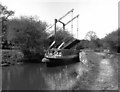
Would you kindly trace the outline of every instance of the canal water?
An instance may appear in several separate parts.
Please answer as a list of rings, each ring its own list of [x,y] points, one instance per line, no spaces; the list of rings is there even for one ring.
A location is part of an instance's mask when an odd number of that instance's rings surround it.
[[[29,63],[20,65],[16,65],[4,67],[2,67],[2,90],[69,90],[73,88],[76,84],[79,79],[79,76],[82,76],[83,71],[85,71],[84,67],[82,67],[80,61],[79,63],[71,64],[73,65],[64,66],[49,68],[44,64],[38,63]]]

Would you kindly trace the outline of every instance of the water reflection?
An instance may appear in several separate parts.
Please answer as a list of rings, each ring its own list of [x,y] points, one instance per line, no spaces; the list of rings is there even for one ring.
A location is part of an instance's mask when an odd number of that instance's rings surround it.
[[[43,89],[45,88],[44,79],[41,74],[40,67],[43,68],[40,64],[27,64],[25,65],[19,65],[7,67],[4,67],[2,70],[2,79],[3,77],[2,82],[3,83],[2,87],[3,91],[4,89],[9,90],[36,90]]]
[[[80,78],[83,74],[83,72],[87,72],[88,70],[87,68],[80,63],[77,63],[75,64],[62,67],[58,67],[57,69],[53,68],[47,68],[46,72],[41,72],[44,74],[42,74],[45,79],[46,84],[48,85],[48,89],[53,90],[71,90],[78,84],[76,83],[80,81]],[[54,71],[56,70],[57,71],[56,73],[54,72],[54,73],[50,71]]]
[[[45,64],[30,64],[18,65],[7,67],[3,67],[2,70],[2,88],[4,90],[65,90],[72,89],[74,87],[85,69],[80,63],[78,63],[76,64],[67,66],[63,66],[54,68],[46,68]]]

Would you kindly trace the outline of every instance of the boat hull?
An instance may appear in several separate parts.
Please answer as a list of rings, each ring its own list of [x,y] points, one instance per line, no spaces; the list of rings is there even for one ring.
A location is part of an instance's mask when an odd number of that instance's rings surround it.
[[[79,59],[79,55],[72,55],[68,57],[54,58],[49,58],[47,57],[43,59],[46,61],[47,67],[53,67],[60,66],[67,65],[75,63],[80,62]]]

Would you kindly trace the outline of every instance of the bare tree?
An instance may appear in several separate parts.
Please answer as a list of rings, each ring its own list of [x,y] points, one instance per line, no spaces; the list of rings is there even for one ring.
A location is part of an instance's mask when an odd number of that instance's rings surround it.
[[[94,31],[90,31],[86,33],[85,39],[88,40],[93,41],[91,40],[96,40],[98,38],[95,32]]]
[[[7,7],[2,5],[1,3],[0,5],[0,40],[3,40],[1,41],[0,42],[1,42],[5,44],[7,44],[6,36],[7,34],[7,30],[6,32],[7,28],[7,23],[9,16],[11,16],[15,13],[12,11],[7,9]],[[6,46],[2,44],[0,47],[3,46],[3,47]]]
[[[1,3],[0,6],[0,18],[4,18],[3,17],[7,19],[8,17],[14,14],[14,11],[10,10],[9,11],[5,5],[4,7]]]

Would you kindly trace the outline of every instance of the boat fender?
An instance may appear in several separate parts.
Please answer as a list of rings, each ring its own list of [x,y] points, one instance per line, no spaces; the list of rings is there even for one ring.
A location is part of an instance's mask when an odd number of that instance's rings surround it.
[[[44,58],[43,57],[42,62],[48,62],[50,61],[46,58]]]

